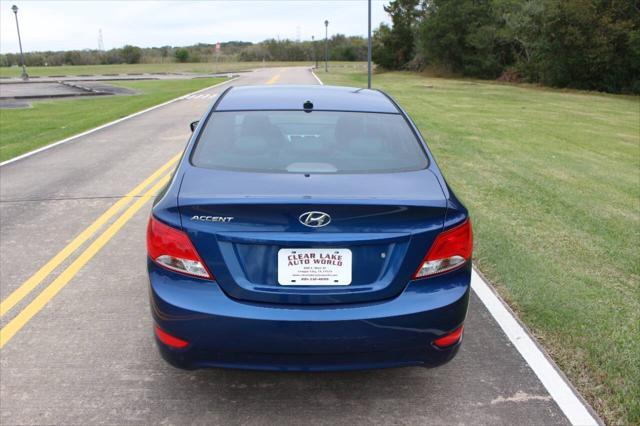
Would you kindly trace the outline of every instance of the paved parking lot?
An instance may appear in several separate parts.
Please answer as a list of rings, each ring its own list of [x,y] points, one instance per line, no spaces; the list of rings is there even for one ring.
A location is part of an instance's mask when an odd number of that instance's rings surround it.
[[[131,205],[140,202],[141,208],[124,221],[119,213],[108,219],[95,237],[91,237],[0,317],[2,332],[0,395],[0,420],[2,424],[296,424],[304,423],[339,424],[399,423],[404,424],[569,424],[569,419],[478,297],[472,296],[462,349],[454,361],[438,369],[411,368],[341,373],[274,373],[222,370],[181,371],[164,364],[154,346],[148,302],[145,260],[145,227],[150,205],[148,197],[133,195],[125,199]],[[87,228],[110,207],[183,149],[189,135],[188,123],[198,119],[226,84],[196,94],[0,168],[0,294],[3,301]],[[241,75],[233,84],[316,84],[316,78],[305,68],[262,70]],[[119,225],[110,236],[99,235],[104,227]],[[103,244],[90,256],[86,254],[97,241]]]
[[[0,83],[0,98],[25,98],[51,96],[51,97],[68,96],[73,96],[86,93],[87,91],[80,88],[55,82],[39,83]]]

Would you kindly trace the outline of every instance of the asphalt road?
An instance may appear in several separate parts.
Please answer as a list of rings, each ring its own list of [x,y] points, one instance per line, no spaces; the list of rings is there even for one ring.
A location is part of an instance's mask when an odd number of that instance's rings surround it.
[[[129,204],[107,221],[99,231],[43,279],[37,287],[1,316],[3,339],[0,355],[0,423],[4,424],[297,424],[305,423],[342,424],[565,424],[569,421],[475,295],[472,299],[462,349],[454,361],[438,369],[409,368],[345,373],[270,373],[222,370],[180,371],[164,363],[155,350],[148,303],[145,261],[145,227],[151,202],[140,194],[125,199]],[[0,168],[0,294],[2,302],[116,202],[182,150],[190,134],[188,123],[201,117],[206,108],[226,86],[215,87]],[[306,68],[260,70],[244,74],[232,84],[316,84],[316,80]],[[141,208],[133,212],[124,209],[134,204]],[[131,220],[117,219],[128,212]],[[106,228],[111,233],[98,237]],[[14,334],[7,340],[7,330]]]

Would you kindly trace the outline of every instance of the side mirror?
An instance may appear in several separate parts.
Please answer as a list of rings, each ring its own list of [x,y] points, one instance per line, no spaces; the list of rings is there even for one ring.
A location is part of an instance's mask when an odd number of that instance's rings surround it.
[[[199,121],[195,121],[190,123],[190,128],[193,133],[197,127],[199,123]]]

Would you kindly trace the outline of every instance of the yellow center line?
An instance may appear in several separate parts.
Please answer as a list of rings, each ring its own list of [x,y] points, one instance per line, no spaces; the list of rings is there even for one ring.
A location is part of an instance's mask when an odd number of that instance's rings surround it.
[[[275,84],[278,80],[279,80],[280,76],[279,74],[275,74],[270,80],[268,80],[266,84],[269,85]]]
[[[106,223],[128,204],[132,198],[140,194],[148,185],[152,183],[176,163],[179,159],[181,154],[178,154],[171,159],[138,185],[132,190],[106,210],[103,214],[77,236],[65,247],[55,255],[51,259],[0,303],[0,317],[3,316],[30,293],[34,289],[56,268],[89,239]]]
[[[106,244],[147,202],[155,196],[170,179],[171,172],[162,178],[146,192],[143,196],[139,198],[79,255],[68,267],[13,319],[4,327],[0,331],[0,349],[23,327],[27,324],[30,319],[43,309],[50,300],[70,282],[70,281]]]

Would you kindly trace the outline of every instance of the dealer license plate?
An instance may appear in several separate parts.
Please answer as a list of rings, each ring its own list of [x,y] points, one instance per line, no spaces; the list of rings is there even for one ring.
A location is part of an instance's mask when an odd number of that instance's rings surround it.
[[[295,286],[342,286],[351,284],[352,278],[352,254],[350,249],[280,249],[278,253],[278,281],[280,285]]]

